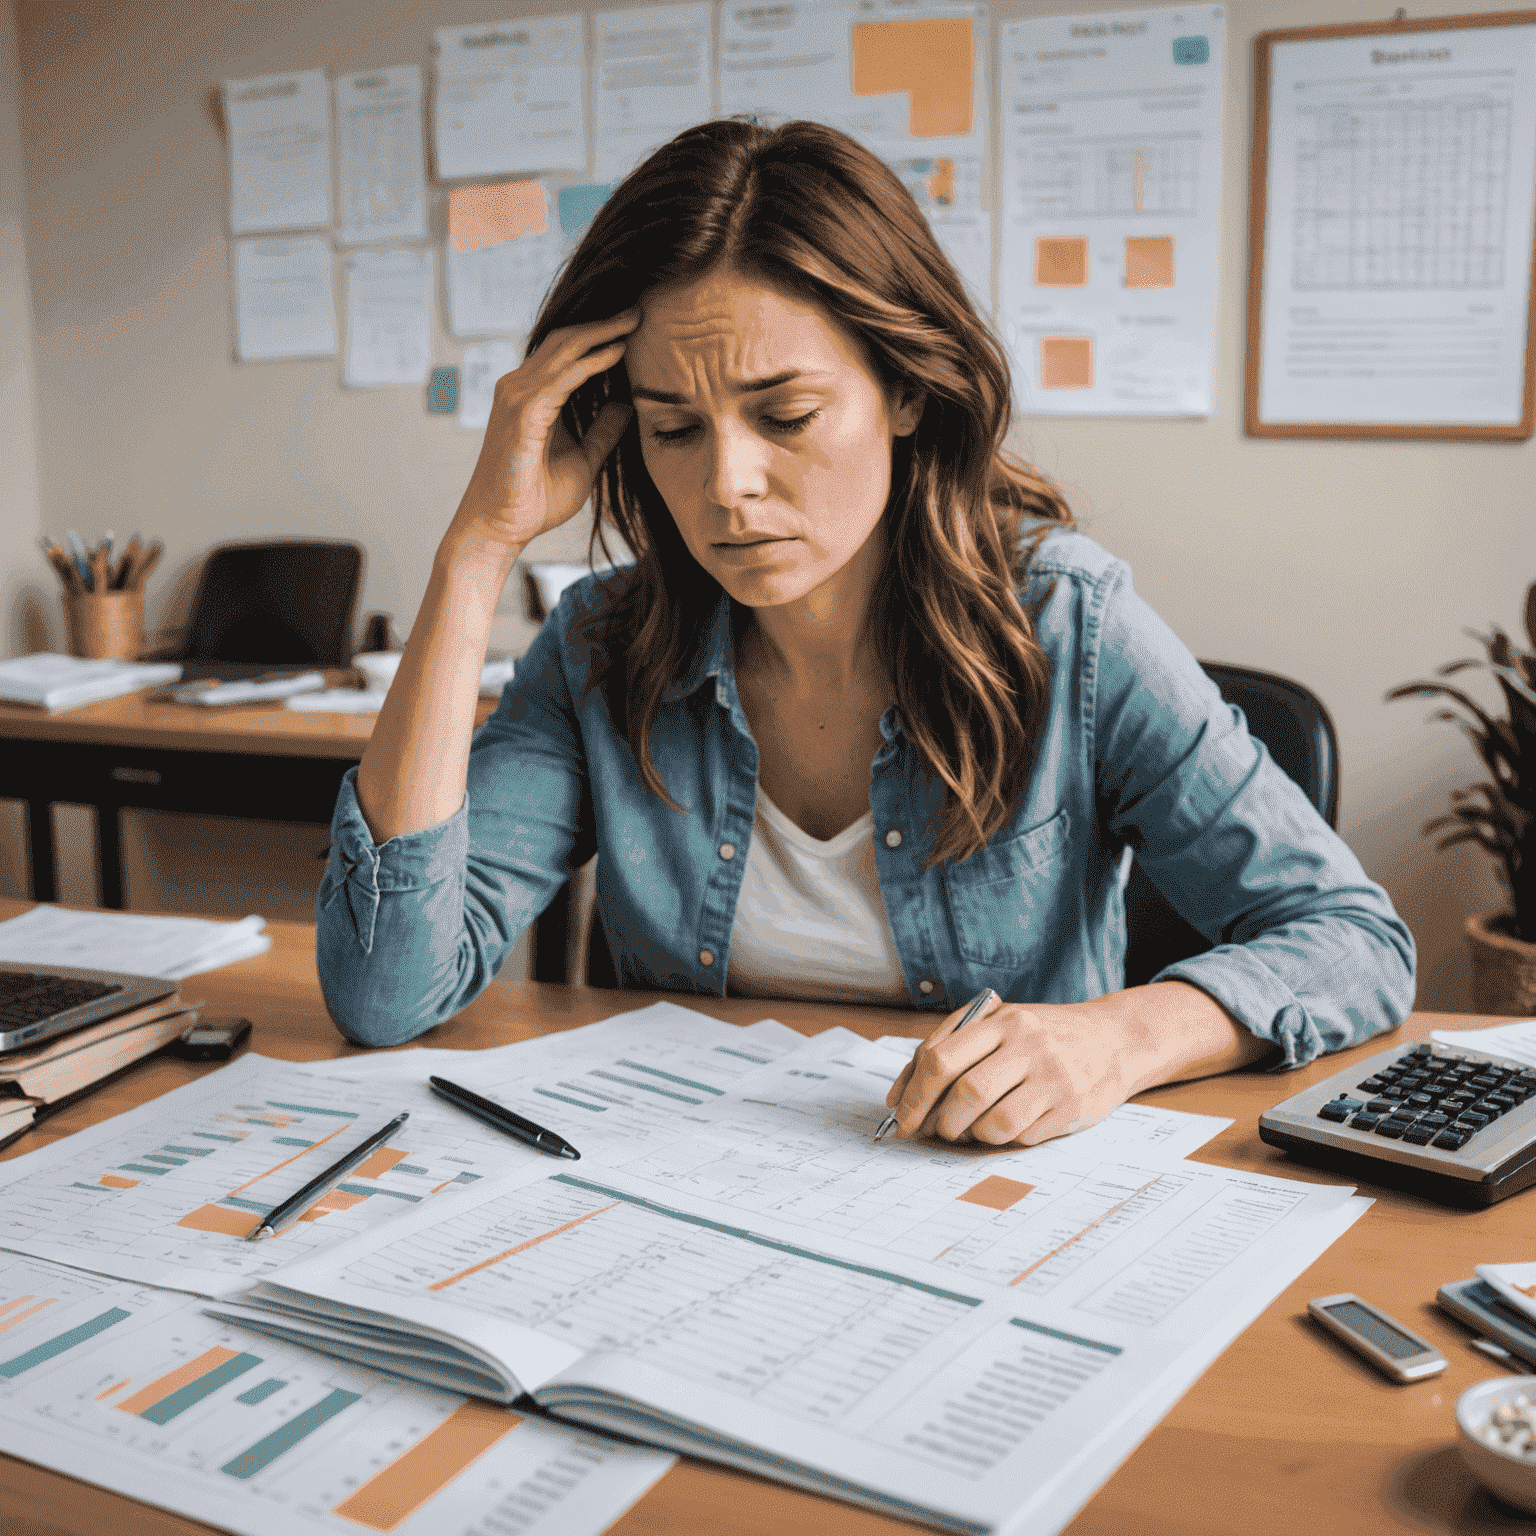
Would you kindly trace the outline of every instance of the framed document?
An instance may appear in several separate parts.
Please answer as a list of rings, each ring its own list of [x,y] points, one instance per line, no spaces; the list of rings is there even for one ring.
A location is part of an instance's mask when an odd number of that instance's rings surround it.
[[[1245,417],[1250,436],[1526,440],[1536,426],[1536,293],[1536,10],[1414,21],[1319,27],[1265,33],[1255,39],[1255,114],[1253,131]]]

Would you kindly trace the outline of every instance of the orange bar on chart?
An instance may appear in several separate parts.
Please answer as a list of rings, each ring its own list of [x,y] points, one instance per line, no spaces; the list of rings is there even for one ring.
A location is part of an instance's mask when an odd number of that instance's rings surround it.
[[[299,1221],[310,1222],[318,1220],[329,1212],[347,1210],[367,1199],[367,1195],[351,1193],[339,1189],[330,1191],[299,1217]]]
[[[614,1202],[608,1206],[590,1212],[548,1232],[539,1235],[439,1281],[429,1286],[428,1290],[434,1292],[443,1290],[476,1273],[574,1228],[600,1214],[615,1207],[621,1202]]]
[[[407,1151],[397,1150],[386,1146],[373,1153],[353,1172],[353,1177],[377,1179],[411,1154]]]
[[[96,1395],[93,1401],[100,1402],[109,1397],[125,1386],[129,1384],[129,1379],[125,1378],[117,1382],[102,1392]]]
[[[1042,337],[1040,344],[1040,372],[1041,386],[1046,389],[1089,388],[1093,383],[1092,338],[1083,336]]]
[[[973,41],[971,17],[855,23],[852,28],[852,70],[854,95],[874,95],[901,92],[910,93],[910,132],[915,138],[970,134],[973,117]]]
[[[123,1178],[117,1175],[107,1174],[100,1178],[99,1183],[106,1187],[118,1189],[127,1189],[136,1187],[140,1181],[132,1179]]]
[[[259,1214],[235,1210],[209,1204],[201,1207],[180,1219],[176,1224],[180,1227],[203,1232],[220,1233],[236,1237],[246,1237],[259,1225],[263,1218]]]
[[[49,1298],[38,1302],[22,1311],[16,1312],[0,1321],[0,1332],[6,1331],[13,1327],[18,1325],[53,1303],[53,1299]],[[22,1301],[30,1301],[32,1297],[25,1297]],[[19,1305],[18,1302],[10,1305]]]
[[[34,1300],[34,1294],[30,1294],[10,1300],[0,1305],[0,1316],[11,1311],[27,1302]]]
[[[1088,275],[1088,241],[1086,237],[1041,237],[1036,239],[1034,281],[1037,286],[1085,286]]]
[[[1018,1203],[1034,1190],[1036,1186],[996,1175],[985,1178],[956,1198],[962,1202],[974,1204],[998,1211],[1006,1210]]]
[[[1175,239],[1171,236],[1126,237],[1124,244],[1124,286],[1131,289],[1144,289],[1172,287],[1175,281],[1174,265]]]
[[[238,1351],[220,1347],[214,1347],[155,1381],[117,1405],[118,1410],[130,1414],[139,1414],[228,1361],[236,1358]]]
[[[521,1422],[521,1416],[507,1409],[471,1399],[467,1400],[434,1430],[333,1509],[336,1514],[376,1532],[390,1533]]]

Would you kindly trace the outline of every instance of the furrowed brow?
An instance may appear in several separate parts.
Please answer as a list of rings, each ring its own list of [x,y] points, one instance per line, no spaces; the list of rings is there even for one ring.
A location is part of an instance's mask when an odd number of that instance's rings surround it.
[[[819,377],[819,375],[803,373],[799,370],[787,370],[773,376],[744,382],[733,386],[736,393],[757,393],[767,391],[802,377]],[[632,384],[630,393],[633,399],[641,399],[669,405],[686,406],[689,400],[681,394],[653,389],[643,385]]]

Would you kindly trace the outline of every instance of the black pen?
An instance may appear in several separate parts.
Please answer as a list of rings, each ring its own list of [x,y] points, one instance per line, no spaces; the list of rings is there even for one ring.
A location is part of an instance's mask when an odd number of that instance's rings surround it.
[[[253,1241],[265,1236],[273,1236],[282,1227],[300,1215],[317,1199],[360,1163],[409,1118],[409,1112],[402,1112],[393,1120],[304,1186],[299,1191],[276,1207],[244,1240]]]
[[[485,1123],[550,1155],[579,1161],[580,1153],[559,1135],[472,1091],[433,1075],[428,1081],[433,1093]]]

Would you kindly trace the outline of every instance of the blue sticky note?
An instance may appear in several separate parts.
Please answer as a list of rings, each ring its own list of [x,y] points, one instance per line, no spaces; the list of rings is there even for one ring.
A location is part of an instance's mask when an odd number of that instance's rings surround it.
[[[459,405],[460,383],[460,370],[455,366],[432,368],[428,388],[428,410],[432,413],[451,414],[457,411]]]
[[[570,239],[576,238],[592,220],[614,189],[611,184],[583,184],[559,188],[558,196],[558,217],[563,235]]]
[[[1202,65],[1209,62],[1210,53],[1208,37],[1202,36],[1187,36],[1174,39],[1172,45],[1173,61],[1178,65]]]

